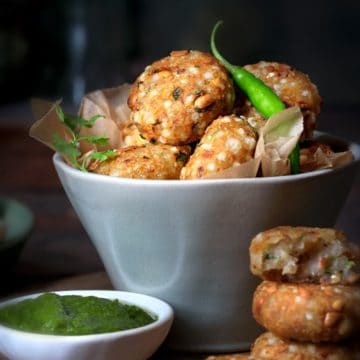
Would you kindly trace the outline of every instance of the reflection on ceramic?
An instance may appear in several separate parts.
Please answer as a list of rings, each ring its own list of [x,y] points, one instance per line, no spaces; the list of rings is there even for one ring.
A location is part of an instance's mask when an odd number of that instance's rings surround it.
[[[25,206],[19,202],[6,197],[0,196],[0,216],[3,226],[2,231],[3,235],[0,241],[0,276],[8,271],[15,263],[31,231],[33,224],[33,216],[30,210]]]
[[[173,306],[176,316],[167,344],[177,349],[201,351],[223,351],[246,350],[261,331],[253,319],[251,312],[252,295],[258,280],[250,274],[248,249],[251,238],[259,232],[277,225],[333,226],[346,198],[359,165],[360,152],[359,145],[342,142],[341,146],[350,147],[356,159],[346,166],[335,170],[324,170],[303,174],[270,178],[191,180],[148,180],[117,178],[81,172],[66,165],[57,153],[54,157],[54,163],[64,188],[83,225],[93,242],[116,289],[139,292],[162,298]],[[322,137],[329,142],[339,142],[331,136]]]
[[[163,342],[171,326],[173,319],[173,310],[169,305],[158,299],[140,294],[117,291],[93,290],[77,290],[72,291],[59,291],[55,293],[62,295],[71,295],[94,296],[110,299],[117,299],[122,302],[138,306],[157,317],[156,321],[148,325],[133,329],[101,334],[70,336],[46,335],[20,331],[0,325],[0,353],[12,360],[85,360],[119,360],[143,360],[149,358]],[[31,297],[36,297],[41,294],[35,294],[18,298],[1,303],[0,307]]]

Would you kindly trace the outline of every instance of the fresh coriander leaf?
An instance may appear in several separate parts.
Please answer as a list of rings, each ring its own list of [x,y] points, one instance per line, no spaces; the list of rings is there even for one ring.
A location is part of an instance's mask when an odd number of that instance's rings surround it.
[[[61,107],[60,106],[56,106],[55,111],[56,109],[56,113],[58,117],[61,122],[65,123],[65,115]]]
[[[97,120],[101,117],[103,117],[103,115],[95,115],[91,117],[91,118],[87,120],[77,115],[73,115],[65,114],[60,106],[56,106],[56,112],[60,121],[64,123],[75,135],[78,135],[82,126],[84,126],[88,128],[91,128]]]
[[[55,110],[60,121],[69,129],[70,129],[74,137],[78,134],[78,124],[76,117],[77,118],[78,117],[65,114],[60,106],[56,106]]]
[[[60,121],[71,131],[75,139],[79,132],[79,127],[78,123],[77,118],[76,116],[69,115],[64,113],[60,107],[58,106],[56,109],[56,111]]]
[[[77,167],[79,167],[79,164],[77,160],[77,157],[81,155],[81,152],[73,142],[68,142],[60,137],[57,133],[53,133],[53,145],[56,150],[64,155],[71,163]]]
[[[98,135],[90,135],[86,136],[83,136],[78,139],[78,141],[86,141],[89,143],[97,145],[103,146],[108,144],[109,138],[104,136]]]
[[[65,123],[73,132],[76,136],[78,136],[80,132],[81,126],[81,124],[78,116],[76,116],[65,114]]]
[[[95,152],[91,153],[90,156],[92,158],[100,161],[101,162],[113,157],[116,156],[117,153],[116,150],[105,150],[107,151]]]
[[[96,120],[104,116],[100,115],[95,115],[87,120],[77,115],[69,115],[64,113],[60,106],[57,106],[55,110],[60,121],[70,130],[73,137],[73,141],[67,141],[63,139],[56,133],[53,134],[53,146],[57,151],[65,156],[67,160],[71,162],[76,168],[82,171],[87,171],[85,164],[89,156],[85,155],[80,163],[78,159],[82,154],[79,148],[80,141],[85,141],[89,143],[102,146],[108,144],[108,138],[104,136],[92,135],[84,136],[80,137],[79,135],[82,127],[92,128]],[[93,153],[90,157],[103,161],[110,157],[115,155],[117,151],[111,150]]]
[[[89,127],[87,128],[91,128],[94,124],[99,118],[103,118],[105,116],[101,115],[95,115],[90,118],[91,119],[85,120],[84,126]]]
[[[90,128],[94,125],[95,121],[104,116],[100,115],[96,115],[92,116],[89,120],[87,120],[79,116],[69,116],[68,114],[69,120],[70,122],[75,123],[78,129],[81,129],[82,126],[84,126],[88,128]]]

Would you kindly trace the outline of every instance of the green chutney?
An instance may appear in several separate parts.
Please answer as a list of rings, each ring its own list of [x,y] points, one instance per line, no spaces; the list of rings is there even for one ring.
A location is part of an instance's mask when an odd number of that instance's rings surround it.
[[[23,331],[46,334],[59,335],[80,335],[104,333],[135,328],[149,324],[155,321],[156,319],[139,307],[122,303],[117,300],[113,300],[90,296],[66,295],[58,295],[54,293],[45,293],[33,299],[27,299],[0,309],[0,324],[19,330]]]

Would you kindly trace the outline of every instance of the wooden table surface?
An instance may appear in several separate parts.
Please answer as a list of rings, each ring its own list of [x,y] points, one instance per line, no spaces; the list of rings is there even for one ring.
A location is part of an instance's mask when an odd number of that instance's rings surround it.
[[[86,288],[107,287],[111,286],[104,272],[103,265],[63,191],[52,164],[52,151],[28,136],[28,129],[31,122],[31,114],[27,107],[10,107],[0,113],[0,194],[14,198],[28,205],[35,215],[34,229],[26,245],[16,266],[1,284],[0,297],[5,297],[14,294],[47,289],[61,289],[70,288],[74,285]],[[360,142],[360,122],[356,109],[333,109],[322,115],[321,130]],[[351,239],[360,239],[360,178],[359,173],[337,222],[337,227],[344,230]],[[165,355],[156,355],[156,359],[202,359],[202,355],[179,354]]]

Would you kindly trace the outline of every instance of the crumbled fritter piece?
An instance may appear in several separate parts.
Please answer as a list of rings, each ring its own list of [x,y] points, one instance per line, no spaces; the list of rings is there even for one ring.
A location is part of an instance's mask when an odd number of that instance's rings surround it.
[[[302,227],[279,226],[260,233],[253,238],[250,247],[250,267],[253,274],[267,280],[280,281],[320,283],[343,284],[350,284],[358,282],[360,278],[358,267],[360,262],[360,249],[358,245],[348,242],[344,233],[338,230],[330,228]]]

